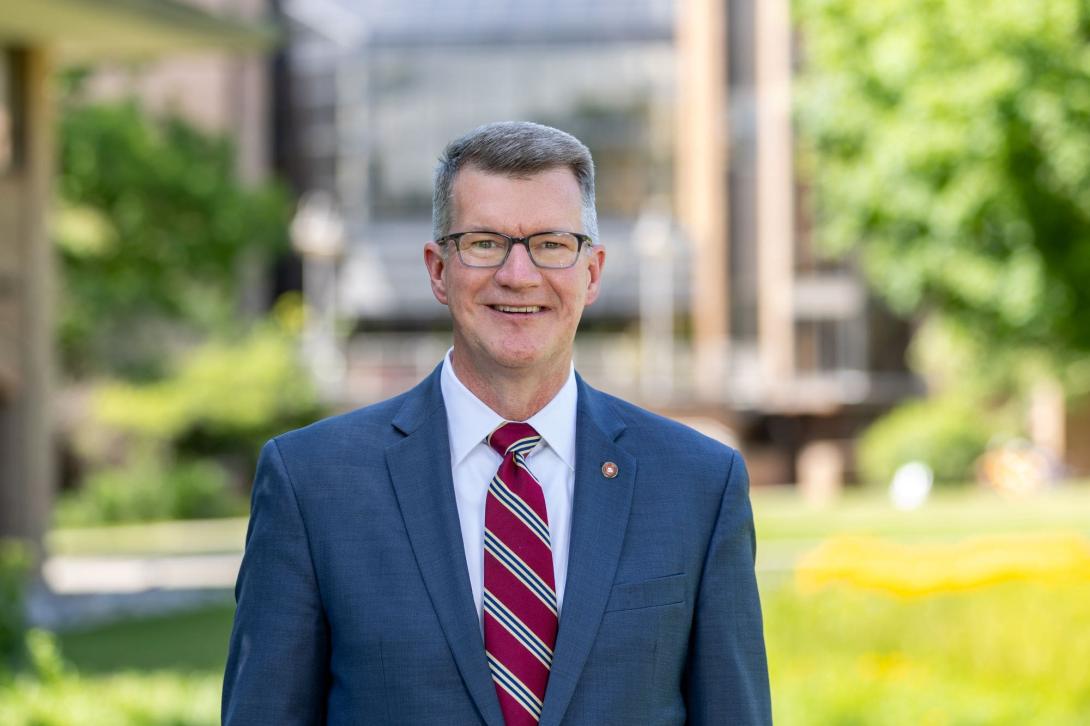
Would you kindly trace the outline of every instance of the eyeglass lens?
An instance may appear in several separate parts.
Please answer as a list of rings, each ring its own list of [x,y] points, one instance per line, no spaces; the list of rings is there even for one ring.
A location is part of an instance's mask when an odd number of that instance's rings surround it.
[[[578,255],[580,244],[578,237],[568,233],[545,233],[529,236],[527,243],[532,261],[540,267],[557,268],[569,267],[574,263]],[[481,233],[474,232],[462,235],[458,241],[458,249],[464,263],[473,266],[498,266],[504,261],[511,243],[509,239],[497,234]]]

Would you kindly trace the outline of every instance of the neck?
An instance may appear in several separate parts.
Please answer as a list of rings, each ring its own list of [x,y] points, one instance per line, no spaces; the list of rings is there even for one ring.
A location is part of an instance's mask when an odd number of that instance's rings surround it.
[[[556,365],[543,374],[527,375],[526,370],[497,367],[483,374],[475,367],[468,364],[456,347],[451,356],[454,371],[459,381],[479,399],[507,421],[525,421],[542,409],[553,399],[566,382],[570,372],[570,360],[563,365]]]

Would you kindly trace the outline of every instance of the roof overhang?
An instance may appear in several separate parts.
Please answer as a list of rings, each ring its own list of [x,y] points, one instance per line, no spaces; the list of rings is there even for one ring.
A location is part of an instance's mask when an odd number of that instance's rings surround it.
[[[175,0],[5,0],[0,17],[0,44],[43,46],[53,49],[63,61],[140,58],[187,51],[221,51],[245,53],[260,52],[275,45],[280,37],[276,27],[270,22],[252,22],[212,14]]]

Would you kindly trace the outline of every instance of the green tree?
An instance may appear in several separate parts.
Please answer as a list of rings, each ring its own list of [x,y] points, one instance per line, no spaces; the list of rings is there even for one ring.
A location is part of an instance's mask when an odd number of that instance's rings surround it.
[[[986,349],[1047,351],[1056,363],[1090,354],[1090,200],[1090,0],[794,0],[804,51],[798,111],[803,142],[802,163],[816,190],[816,237],[831,254],[855,253],[873,288],[901,313],[935,312],[987,344]]]
[[[233,149],[228,141],[204,133],[176,118],[152,119],[134,103],[87,104],[65,102],[60,121],[60,208],[55,229],[63,270],[63,291],[60,315],[60,344],[65,369],[76,375],[107,372],[142,375],[157,373],[172,340],[195,338],[227,329],[237,315],[240,268],[244,260],[265,259],[285,246],[289,209],[285,194],[276,185],[247,186],[235,174]]]

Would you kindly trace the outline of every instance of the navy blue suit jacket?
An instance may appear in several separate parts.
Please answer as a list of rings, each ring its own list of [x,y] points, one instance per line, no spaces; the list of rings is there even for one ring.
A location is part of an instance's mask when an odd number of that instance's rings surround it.
[[[237,607],[223,691],[223,722],[232,726],[318,724],[503,725],[503,719],[488,668],[467,572],[452,481],[446,416],[437,371],[404,395],[279,436],[264,447],[256,475],[245,553],[236,588]],[[738,453],[688,428],[590,388],[578,378],[576,467],[567,586],[541,724],[766,724],[772,722],[762,621],[754,570],[755,545],[746,469]],[[616,478],[604,477],[601,468],[607,460],[619,466]]]

